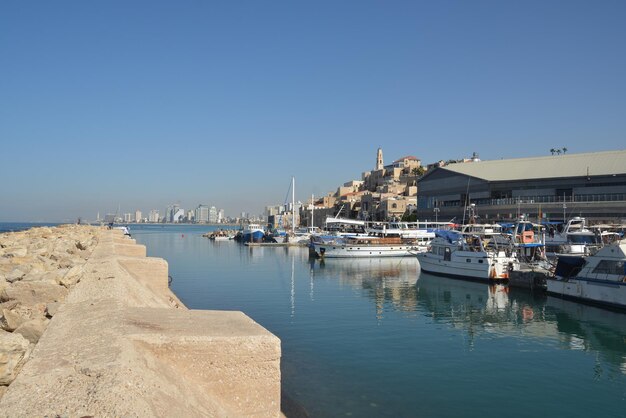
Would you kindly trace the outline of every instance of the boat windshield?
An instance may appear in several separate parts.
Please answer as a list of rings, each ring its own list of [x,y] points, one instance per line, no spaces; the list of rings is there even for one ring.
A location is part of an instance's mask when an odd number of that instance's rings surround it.
[[[598,244],[599,242],[598,236],[594,235],[582,234],[578,235],[570,234],[572,235],[568,235],[568,242],[572,243],[573,244]]]

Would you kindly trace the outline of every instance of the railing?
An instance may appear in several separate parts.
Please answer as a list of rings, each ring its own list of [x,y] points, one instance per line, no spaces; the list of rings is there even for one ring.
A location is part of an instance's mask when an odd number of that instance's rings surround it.
[[[528,196],[511,198],[491,199],[471,199],[470,202],[481,206],[509,206],[533,204],[555,203],[556,204],[595,202],[626,202],[626,194],[580,194],[582,195],[562,196]],[[444,201],[438,203],[442,207],[452,207],[461,206],[460,201]]]

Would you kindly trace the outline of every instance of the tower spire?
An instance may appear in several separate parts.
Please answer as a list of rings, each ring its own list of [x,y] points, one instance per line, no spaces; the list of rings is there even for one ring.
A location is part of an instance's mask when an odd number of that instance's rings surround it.
[[[383,169],[384,166],[383,161],[383,154],[382,149],[380,146],[377,151],[376,170],[380,170]]]

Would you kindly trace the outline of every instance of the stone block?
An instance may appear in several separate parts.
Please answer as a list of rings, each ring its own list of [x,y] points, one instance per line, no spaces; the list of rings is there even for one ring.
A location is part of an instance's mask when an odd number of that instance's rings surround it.
[[[8,385],[14,380],[22,365],[30,353],[30,343],[22,335],[9,333],[0,329],[0,385]]]

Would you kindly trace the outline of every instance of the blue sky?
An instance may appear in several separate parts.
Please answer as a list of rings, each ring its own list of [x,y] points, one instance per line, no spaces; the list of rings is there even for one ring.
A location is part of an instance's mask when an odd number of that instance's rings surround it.
[[[0,136],[1,150],[0,221],[69,220],[108,212],[159,209],[174,201],[189,209],[202,202],[225,209],[228,216],[242,211],[261,213],[264,205],[283,202],[292,175],[296,177],[297,199],[324,194],[374,166],[376,149],[381,145],[387,162],[405,155],[416,155],[425,163],[479,154],[482,159],[548,155],[551,147],[566,147],[573,153],[626,148],[626,2],[622,1],[411,1],[220,2],[200,1],[161,2],[157,1],[0,1]]]

